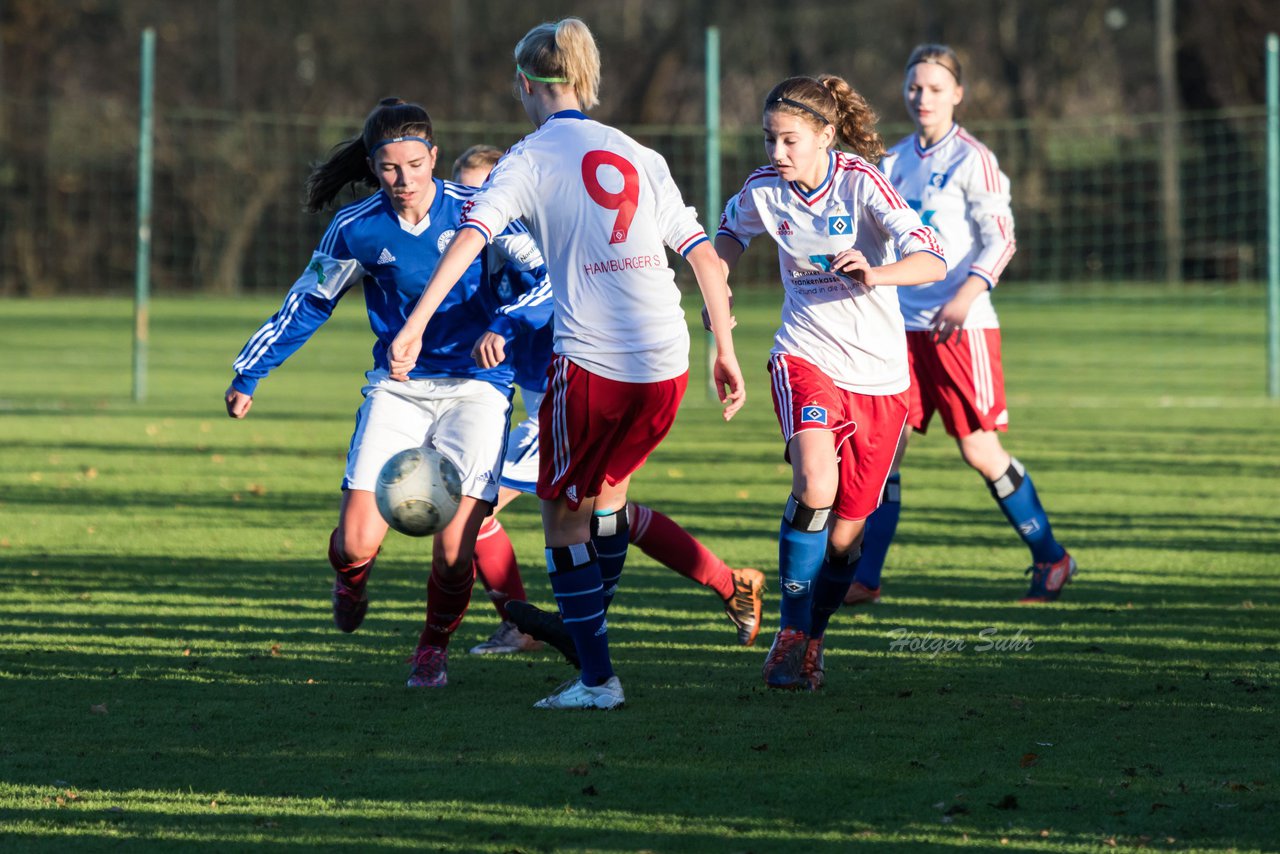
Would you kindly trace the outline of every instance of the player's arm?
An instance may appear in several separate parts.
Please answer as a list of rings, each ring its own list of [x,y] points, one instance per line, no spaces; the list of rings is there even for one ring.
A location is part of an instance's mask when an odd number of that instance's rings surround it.
[[[709,242],[702,240],[687,253],[686,258],[692,268],[705,304],[710,327],[716,344],[716,355],[713,367],[714,384],[720,401],[725,404],[722,416],[728,422],[745,403],[745,384],[735,353],[732,335],[733,319],[731,315],[730,298],[723,263]]]
[[[311,262],[288,293],[280,310],[261,326],[244,346],[233,363],[235,375],[224,395],[224,402],[229,416],[240,420],[249,412],[258,383],[296,351],[330,318],[338,302],[354,283],[361,280],[365,274],[363,267],[352,258],[345,257],[345,245],[339,239],[332,249],[339,257],[318,251],[314,253]]]
[[[474,344],[471,355],[480,367],[488,369],[502,363],[506,357],[506,349],[514,340],[517,334],[533,334],[551,324],[554,304],[547,268],[540,251],[526,231],[523,236],[527,242],[515,241],[501,249],[495,240],[496,253],[502,260],[504,278],[513,282],[511,301],[498,307],[486,331]]]
[[[492,171],[483,189],[476,194],[464,209],[464,219],[429,280],[422,294],[389,348],[388,356],[391,378],[405,381],[415,365],[422,346],[422,336],[430,320],[444,299],[461,278],[470,265],[495,235],[502,233],[511,222],[532,206],[529,201],[534,183],[523,161],[509,152]]]
[[[834,255],[831,261],[831,268],[871,287],[919,285],[939,281],[946,277],[947,267],[943,251],[932,229],[924,224],[918,215],[887,181],[861,175],[855,190],[857,200],[873,217],[895,246],[899,260],[873,267],[861,251],[851,248]]]

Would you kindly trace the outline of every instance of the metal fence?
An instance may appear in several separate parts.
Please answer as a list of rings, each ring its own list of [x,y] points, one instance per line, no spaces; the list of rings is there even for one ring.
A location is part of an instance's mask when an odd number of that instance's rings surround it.
[[[1169,188],[1161,183],[1162,125],[1159,117],[1112,116],[1033,123],[968,123],[968,129],[989,145],[1012,180],[1019,249],[1005,277],[1045,283],[1164,281],[1170,271],[1187,281],[1255,282],[1263,277],[1265,257],[1265,108],[1181,115],[1176,124],[1177,228],[1167,227]],[[152,287],[158,294],[277,292],[295,281],[328,220],[301,212],[301,187],[310,163],[323,157],[334,143],[357,132],[358,120],[291,116],[161,109],[156,113]],[[130,292],[134,276],[137,108],[117,101],[66,99],[49,102],[0,101],[0,296]],[[699,127],[635,127],[626,130],[664,155],[687,198],[713,227],[722,200],[706,200],[705,132]],[[529,130],[526,125],[475,125],[451,123],[436,128],[442,158],[436,173],[446,176],[453,157],[475,142],[507,146]],[[722,187],[730,194],[764,158],[760,132],[755,128],[722,133]],[[734,285],[771,282],[777,273],[774,252],[762,249],[748,253]],[[894,142],[910,128],[884,125],[885,141]]]

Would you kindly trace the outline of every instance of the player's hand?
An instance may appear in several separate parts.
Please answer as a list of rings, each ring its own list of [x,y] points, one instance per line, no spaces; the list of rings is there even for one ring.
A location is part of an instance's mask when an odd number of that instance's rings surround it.
[[[422,347],[421,330],[414,330],[407,326],[397,334],[388,351],[390,378],[401,381],[406,381],[410,372],[415,366]]]
[[[242,420],[249,411],[253,402],[252,396],[243,393],[230,386],[224,394],[224,400],[229,417]]]
[[[962,336],[965,321],[969,312],[970,302],[956,297],[944,304],[935,316],[931,324],[931,339],[938,344],[944,344],[953,336]]]
[[[875,285],[875,271],[863,253],[856,249],[850,248],[831,256],[830,261],[831,270],[844,275],[856,282],[871,287]]]
[[[712,328],[709,312],[707,307],[704,303],[701,312],[702,323],[706,331],[711,332]],[[736,328],[737,322],[735,316],[731,315],[730,320],[730,330]],[[728,296],[729,306],[731,311],[735,303],[731,291]]]
[[[475,343],[471,352],[471,356],[478,366],[485,369],[492,368],[502,363],[506,357],[505,348],[506,342],[503,336],[491,331],[486,331]]]
[[[725,407],[721,415],[727,423],[741,409],[745,402],[745,385],[742,374],[735,356],[717,355],[713,368],[714,383],[718,397]]]

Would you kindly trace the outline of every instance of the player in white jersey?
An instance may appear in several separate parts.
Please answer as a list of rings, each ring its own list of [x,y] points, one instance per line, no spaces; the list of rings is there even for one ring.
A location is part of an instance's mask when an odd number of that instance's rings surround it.
[[[666,264],[665,247],[679,251],[690,263],[709,311],[718,349],[713,374],[729,419],[744,402],[743,380],[734,354],[724,273],[692,209],[685,207],[662,156],[581,112],[595,105],[601,67],[594,39],[584,22],[571,18],[534,27],[516,46],[516,90],[535,130],[514,146],[497,165],[392,347],[393,374],[414,364],[421,331],[472,259],[510,220],[523,217],[551,263],[555,344],[548,391],[540,411],[538,496],[542,499],[550,582],[583,666],[580,677],[535,705],[540,708],[615,708],[625,701],[608,653],[604,578],[617,578],[627,550],[626,492],[629,479],[670,429],[687,383],[688,334],[673,273]]]
[[[497,504],[477,535],[474,560],[477,578],[484,586],[501,620],[491,636],[470,650],[473,654],[509,654],[539,649],[545,639],[576,663],[576,648],[558,613],[545,612],[528,603],[513,546],[497,515],[521,494],[535,493],[538,470],[539,408],[547,387],[547,367],[554,355],[549,328],[519,326],[501,313],[475,347],[476,356],[495,364],[511,362],[527,415],[509,433]],[[764,574],[753,568],[732,568],[669,517],[654,509],[631,501],[627,504],[629,541],[659,563],[717,593],[742,645],[753,645],[759,630],[762,615]],[[504,152],[492,146],[475,145],[454,161],[454,182],[480,187]]]
[[[229,416],[242,419],[249,412],[259,382],[301,346],[327,321],[343,295],[360,286],[376,341],[348,458],[338,525],[330,536],[328,554],[335,576],[332,598],[334,622],[346,633],[358,629],[369,607],[366,589],[373,564],[388,529],[374,502],[374,485],[382,465],[400,450],[430,444],[451,460],[462,474],[462,498],[456,516],[436,538],[428,587],[426,622],[412,659],[411,687],[439,687],[447,684],[447,644],[468,605],[473,581],[472,554],[476,533],[495,499],[509,416],[512,372],[509,366],[480,367],[469,357],[469,349],[506,301],[492,286],[500,270],[523,289],[546,289],[546,271],[536,247],[524,227],[512,227],[498,243],[501,250],[470,265],[440,320],[422,332],[421,357],[405,370],[407,383],[389,379],[388,347],[458,224],[473,189],[432,178],[437,154],[430,119],[423,107],[387,98],[368,116],[361,135],[336,147],[327,161],[316,166],[307,182],[307,205],[313,212],[325,208],[350,183],[379,188],[376,192],[339,210],[280,311],[261,326],[236,358],[234,378],[224,397]]]
[[[754,172],[726,207],[716,239],[716,250],[732,269],[752,238],[765,233],[777,243],[783,291],[782,323],[775,337],[770,363],[774,401],[794,479],[778,536],[782,624],[763,667],[769,687],[815,690],[824,684],[823,637],[853,578],[865,519],[876,507],[906,420],[909,372],[898,288],[941,278],[946,266],[934,235],[874,166],[883,150],[871,108],[842,78],[827,76],[789,78],[773,88],[764,102],[765,149],[772,164]],[[833,150],[837,138],[853,148],[854,154]]]
[[[1005,516],[1032,552],[1031,586],[1021,601],[1032,603],[1055,601],[1076,570],[1075,561],[1054,537],[1049,521],[1024,466],[1003,449],[998,433],[1008,428],[1001,359],[999,326],[990,295],[1015,249],[1009,182],[992,153],[954,121],[954,113],[963,96],[960,65],[954,52],[944,45],[920,45],[907,62],[904,97],[917,131],[891,148],[882,165],[895,187],[936,231],[947,255],[948,275],[931,285],[900,291],[912,369],[910,427],[923,433],[936,410],[966,463],[981,474]],[[896,528],[900,507],[900,478],[896,461],[882,505],[869,520],[861,564],[845,600],[847,604],[879,601],[881,569]]]

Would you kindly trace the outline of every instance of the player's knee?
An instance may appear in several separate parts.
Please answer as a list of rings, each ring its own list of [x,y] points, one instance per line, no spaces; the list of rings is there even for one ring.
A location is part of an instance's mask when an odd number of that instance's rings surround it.
[[[368,561],[376,555],[380,547],[384,533],[375,526],[367,527],[355,525],[340,525],[332,534],[330,544],[330,558],[332,563],[338,561],[348,566],[355,566]]]
[[[783,518],[785,523],[792,528],[803,533],[815,533],[825,530],[831,514],[831,506],[814,507],[792,495],[788,499]]]

